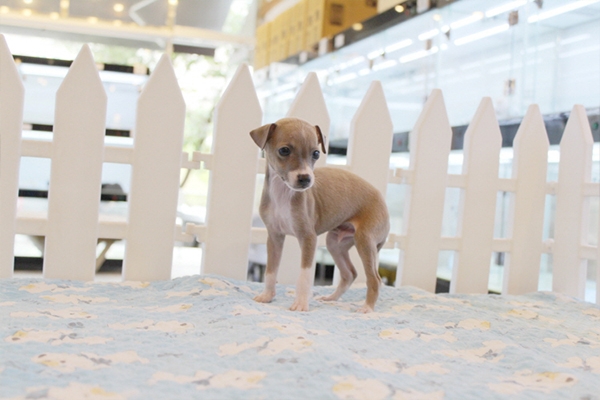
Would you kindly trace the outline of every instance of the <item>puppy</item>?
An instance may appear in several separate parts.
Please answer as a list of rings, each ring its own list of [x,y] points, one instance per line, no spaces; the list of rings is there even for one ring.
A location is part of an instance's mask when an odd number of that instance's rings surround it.
[[[378,273],[377,254],[385,242],[389,231],[389,215],[384,199],[377,189],[360,177],[342,169],[322,167],[314,170],[314,164],[326,150],[323,137],[319,127],[297,118],[284,118],[272,124],[265,125],[250,132],[251,139],[265,152],[267,167],[260,207],[260,215],[266,225],[268,233],[267,250],[267,260],[264,291],[253,299],[258,302],[269,303],[275,296],[276,277],[281,258],[285,235],[293,235],[298,239],[301,249],[301,272],[296,289],[296,299],[290,309],[294,311],[308,311],[312,282],[311,269],[317,245],[317,236],[328,231],[326,241],[327,247],[340,271],[340,282],[334,293],[321,299],[327,301],[335,301],[348,289],[358,274],[349,257],[349,248],[356,246],[364,267],[367,279],[367,291],[365,304],[357,311],[365,313],[373,311],[378,297],[381,279]]]

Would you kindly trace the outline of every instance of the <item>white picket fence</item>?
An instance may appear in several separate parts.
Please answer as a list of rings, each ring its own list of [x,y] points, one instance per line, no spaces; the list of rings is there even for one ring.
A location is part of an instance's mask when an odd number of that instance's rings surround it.
[[[46,236],[43,273],[48,278],[94,280],[97,238],[126,239],[123,280],[151,280],[170,279],[174,240],[197,238],[203,245],[202,271],[245,280],[247,275],[248,248],[251,243],[266,243],[266,229],[251,227],[258,174],[264,173],[265,165],[248,133],[262,123],[262,112],[247,65],[239,67],[215,110],[213,148],[211,153],[181,154],[185,107],[169,58],[163,56],[139,98],[133,149],[103,145],[106,99],[90,49],[84,46],[58,91],[53,143],[21,139],[23,86],[3,37],[0,41],[0,278],[13,276],[14,233]],[[416,286],[432,292],[435,287],[439,250],[456,251],[451,292],[486,293],[492,252],[507,252],[503,293],[514,294],[537,291],[541,253],[553,254],[553,289],[583,299],[587,260],[600,260],[599,247],[587,244],[589,197],[600,195],[600,184],[590,182],[593,140],[584,108],[574,106],[562,140],[558,182],[546,182],[548,140],[539,107],[531,105],[515,138],[512,178],[498,178],[501,135],[490,98],[483,99],[465,135],[463,174],[447,174],[451,132],[441,91],[433,90],[411,134],[410,168],[391,170],[389,166],[393,129],[381,83],[373,82],[352,121],[346,168],[366,178],[385,194],[388,184],[408,184],[403,231],[390,234],[386,247],[401,249],[396,284]],[[47,216],[25,217],[16,213],[20,156],[51,158],[52,164]],[[205,225],[175,226],[180,168],[204,168],[211,171]],[[98,213],[102,162],[132,164],[128,220],[107,219]],[[329,132],[330,120],[316,74],[310,73],[287,114],[319,125],[326,136]],[[461,188],[460,222],[457,237],[441,237],[445,192],[448,187]],[[511,193],[509,237],[494,238],[495,203],[498,191]],[[299,268],[299,249],[295,240],[286,240],[279,282],[295,282]],[[556,195],[555,231],[554,240],[542,241],[545,195]]]

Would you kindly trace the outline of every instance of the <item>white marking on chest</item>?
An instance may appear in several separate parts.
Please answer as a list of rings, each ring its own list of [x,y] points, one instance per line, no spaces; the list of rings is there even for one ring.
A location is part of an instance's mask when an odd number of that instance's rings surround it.
[[[280,232],[290,235],[294,235],[293,222],[291,210],[291,200],[295,192],[288,187],[278,175],[274,174],[270,177],[269,190],[269,195],[271,199],[271,205],[269,221],[272,226],[272,228]]]

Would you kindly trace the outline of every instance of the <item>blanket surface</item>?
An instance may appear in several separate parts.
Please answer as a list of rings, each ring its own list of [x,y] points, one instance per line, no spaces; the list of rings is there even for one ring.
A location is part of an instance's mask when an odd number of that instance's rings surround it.
[[[277,298],[270,304],[257,304],[251,299],[260,292],[262,285],[209,276],[194,276],[159,282],[90,283],[34,279],[0,279],[0,398],[123,399],[252,398],[267,399],[363,399],[600,398],[600,307],[560,295],[541,292],[522,296],[466,295],[435,295],[413,288],[383,288],[375,313],[361,314],[354,312],[364,301],[365,288],[351,288],[339,302],[324,303],[315,297],[332,293],[333,287],[316,287],[309,313],[288,312],[293,301],[294,287],[279,285]]]

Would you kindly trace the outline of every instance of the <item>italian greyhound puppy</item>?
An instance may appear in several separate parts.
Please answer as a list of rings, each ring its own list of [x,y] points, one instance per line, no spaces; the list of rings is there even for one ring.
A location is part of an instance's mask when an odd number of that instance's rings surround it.
[[[333,294],[320,299],[327,301],[336,301],[350,286],[358,275],[349,257],[349,249],[355,245],[362,261],[367,277],[367,291],[365,304],[357,311],[365,313],[373,311],[378,297],[381,279],[378,273],[377,254],[385,242],[389,231],[389,216],[385,202],[378,190],[365,180],[350,172],[342,169],[325,167],[314,169],[315,163],[322,153],[326,153],[324,139],[319,127],[297,118],[284,118],[251,131],[250,136],[264,152],[267,163],[266,173],[260,208],[260,215],[266,225],[268,233],[267,248],[267,260],[264,291],[253,299],[258,302],[267,303],[274,299],[277,272],[280,264],[285,235],[292,235],[298,239],[301,249],[301,272],[296,288],[296,298],[290,309],[294,311],[308,311],[313,277],[311,273],[317,245],[317,235],[327,232],[326,245],[340,271],[340,282]]]

